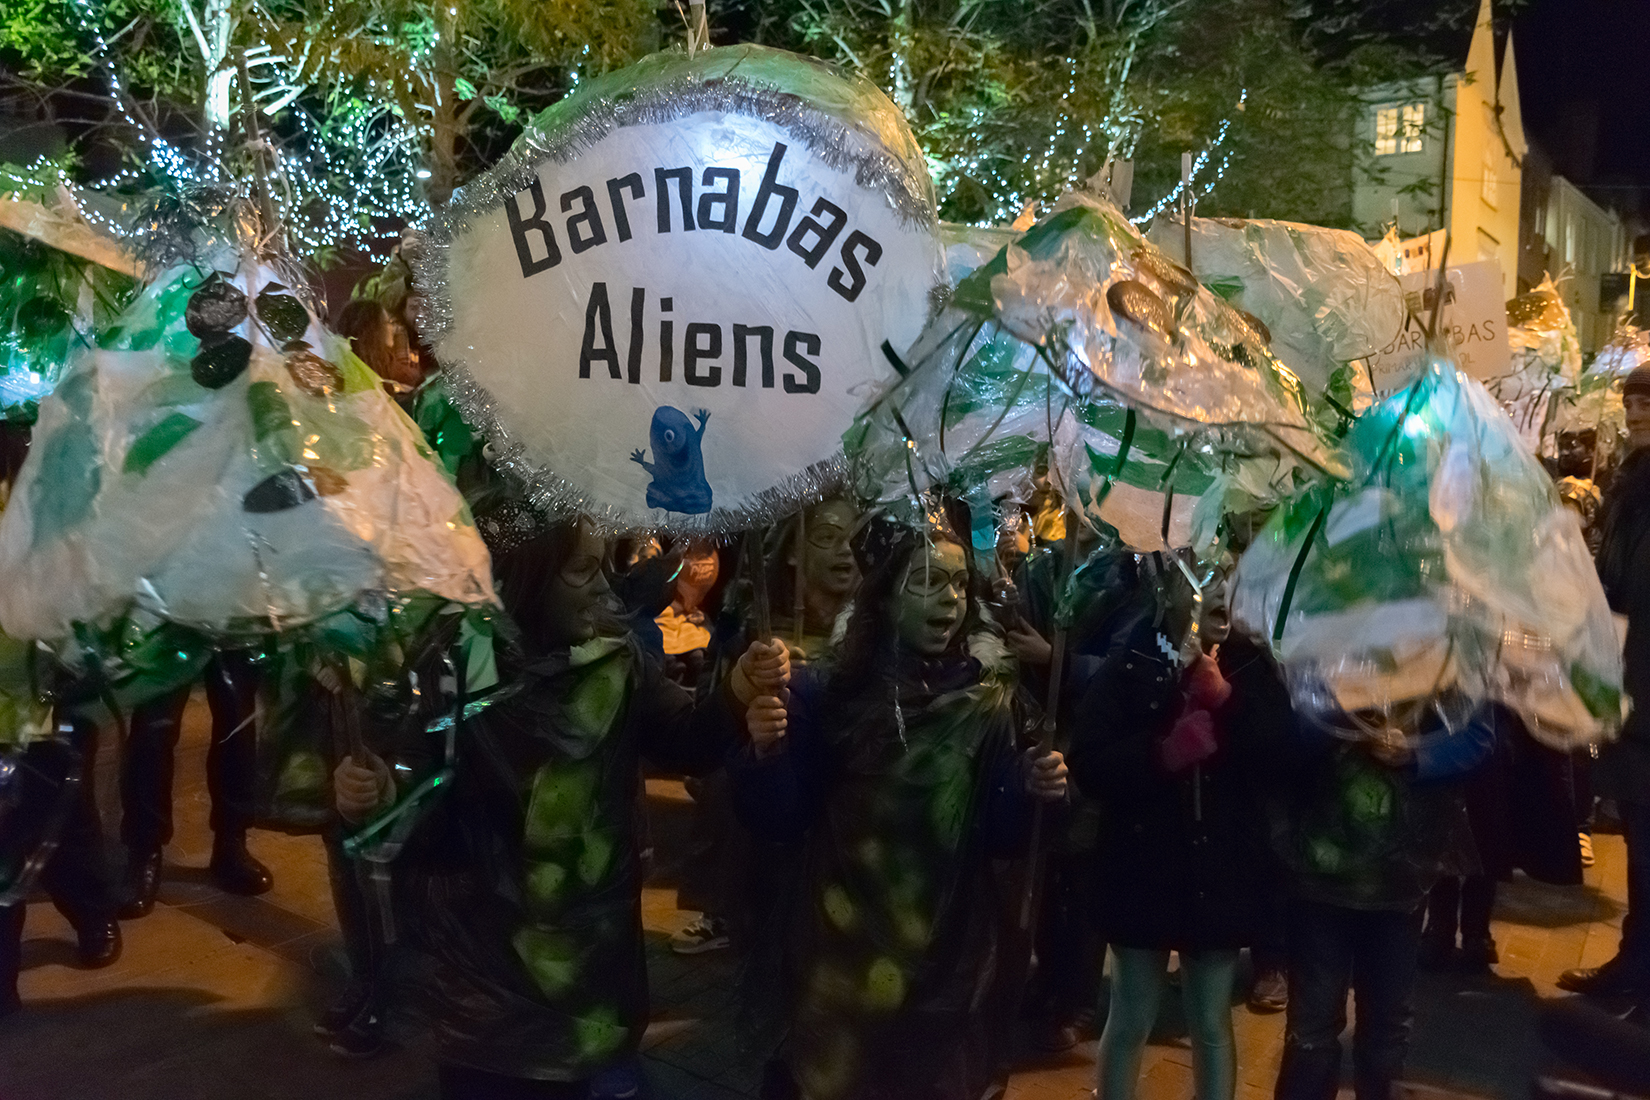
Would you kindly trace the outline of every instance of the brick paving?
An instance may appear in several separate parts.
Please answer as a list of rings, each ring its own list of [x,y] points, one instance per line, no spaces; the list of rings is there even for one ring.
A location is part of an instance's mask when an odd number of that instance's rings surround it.
[[[190,706],[177,767],[177,838],[167,851],[168,877],[153,915],[125,925],[126,951],[118,965],[98,972],[75,969],[71,930],[49,904],[31,904],[25,936],[22,1013],[0,1022],[0,1100],[435,1100],[430,1061],[418,1044],[362,1063],[339,1061],[310,1035],[311,1021],[342,978],[321,847],[316,839],[255,832],[250,846],[275,871],[275,891],[256,900],[224,896],[208,884],[203,869],[211,850],[203,769],[207,715],[199,699]],[[1521,879],[1502,888],[1494,926],[1503,961],[1491,978],[1423,974],[1418,987],[1416,1037],[1408,1068],[1417,1096],[1524,1097],[1534,1073],[1550,1064],[1536,1037],[1534,1015],[1540,1000],[1559,995],[1553,983],[1563,969],[1607,960],[1619,937],[1626,868],[1620,836],[1595,837],[1598,861],[1581,888],[1557,889]],[[684,959],[668,953],[667,938],[693,917],[675,908],[667,851],[684,834],[691,805],[677,783],[651,780],[650,809],[664,867],[643,895],[656,1017],[643,1044],[651,1094],[659,1100],[748,1100],[757,1073],[740,1054],[734,1015],[734,962],[725,951]],[[1027,1058],[1012,1079],[1007,1100],[1083,1100],[1093,1086],[1093,1042],[1060,1056]],[[1283,1017],[1256,1015],[1237,1008],[1241,1100],[1269,1097],[1281,1050]],[[1139,1100],[1190,1100],[1190,1049],[1177,1033],[1172,1002],[1146,1061]],[[113,752],[107,743],[99,764],[99,799],[109,826],[117,821]]]

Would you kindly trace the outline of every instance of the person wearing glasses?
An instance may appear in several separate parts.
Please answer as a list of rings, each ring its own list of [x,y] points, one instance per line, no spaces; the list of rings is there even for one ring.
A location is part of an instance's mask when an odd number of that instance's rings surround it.
[[[1012,907],[993,871],[993,859],[1025,855],[1033,801],[1060,802],[1066,795],[1065,765],[1058,753],[1023,749],[1018,742],[1015,665],[999,638],[985,631],[968,553],[949,529],[917,530],[878,515],[856,535],[854,552],[863,580],[833,670],[799,669],[787,700],[765,695],[746,712],[750,741],[732,761],[736,809],[757,837],[805,842],[806,860],[795,911],[788,1037],[764,1084],[765,1097],[801,1096],[809,1100],[974,1100],[999,1082],[1016,995],[1001,946],[1001,915]]]
[[[442,1099],[633,1097],[639,1087],[633,1061],[648,1018],[636,828],[641,756],[668,770],[700,774],[726,758],[744,701],[782,690],[789,676],[783,644],[753,644],[738,662],[725,689],[696,701],[619,627],[604,566],[609,548],[588,524],[551,523],[518,499],[478,509],[478,526],[492,549],[499,594],[516,639],[499,658],[502,685],[489,706],[463,728],[449,793],[416,830],[398,862],[397,922],[416,984],[413,993],[434,1024]],[[334,773],[337,808],[346,819],[359,822],[394,800],[396,767],[415,777],[428,771],[430,748],[411,737],[394,759],[344,760]]]

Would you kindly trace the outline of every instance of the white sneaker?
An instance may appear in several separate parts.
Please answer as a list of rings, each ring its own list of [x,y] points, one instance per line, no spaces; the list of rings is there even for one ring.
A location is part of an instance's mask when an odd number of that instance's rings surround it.
[[[1596,861],[1592,842],[1590,834],[1586,832],[1579,833],[1580,861],[1582,868],[1593,867]]]
[[[690,925],[670,937],[670,947],[673,952],[682,955],[693,955],[729,948],[730,940],[725,922],[702,914]]]

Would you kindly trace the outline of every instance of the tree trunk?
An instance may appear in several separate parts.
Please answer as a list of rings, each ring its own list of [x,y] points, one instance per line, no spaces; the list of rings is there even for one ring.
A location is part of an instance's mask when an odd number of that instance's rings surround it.
[[[430,174],[425,184],[426,196],[433,207],[445,206],[459,182],[458,151],[465,130],[456,96],[458,57],[455,46],[458,32],[457,6],[460,0],[445,0],[436,5],[438,16],[438,39],[432,54],[432,95],[431,140],[426,166]]]

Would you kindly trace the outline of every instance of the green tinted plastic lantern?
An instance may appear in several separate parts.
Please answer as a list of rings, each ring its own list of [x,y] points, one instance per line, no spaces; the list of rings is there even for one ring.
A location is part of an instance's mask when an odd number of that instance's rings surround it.
[[[183,265],[160,275],[102,338],[102,346],[78,357],[42,407],[31,450],[0,523],[0,627],[12,637],[58,642],[126,624],[136,631],[103,657],[109,661],[168,651],[163,628],[183,629],[220,640],[258,637],[310,624],[366,599],[421,592],[473,607],[493,602],[488,554],[455,487],[433,461],[416,429],[342,339],[324,330],[290,286],[298,279],[226,247],[201,266]]]
[[[1535,736],[1561,749],[1611,736],[1623,720],[1622,665],[1614,624],[1576,516],[1562,505],[1549,477],[1490,394],[1447,360],[1435,360],[1417,381],[1364,413],[1346,440],[1355,475],[1347,484],[1321,486],[1281,508],[1241,558],[1232,591],[1233,622],[1273,641],[1303,711],[1337,724],[1352,715],[1387,714],[1415,701],[1451,696],[1468,709],[1485,700],[1498,700],[1520,713]]]
[[[1270,355],[1255,328],[1139,235],[1118,210],[1089,195],[1070,195],[1048,217],[958,284],[949,307],[930,324],[911,354],[909,369],[849,435],[861,494],[887,502],[918,497],[934,488],[1027,500],[1037,465],[1046,459],[1066,502],[1117,529],[1126,545],[1146,549],[1209,543],[1234,490],[1254,498],[1239,507],[1294,494],[1298,477],[1339,469],[1310,419],[1297,379]]]

